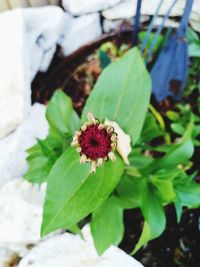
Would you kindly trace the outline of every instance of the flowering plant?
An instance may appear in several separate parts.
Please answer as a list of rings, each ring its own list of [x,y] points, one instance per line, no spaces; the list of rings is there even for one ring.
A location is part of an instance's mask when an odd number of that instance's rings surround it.
[[[91,230],[96,248],[100,254],[112,244],[119,245],[124,235],[123,212],[126,209],[140,208],[145,220],[142,234],[134,252],[151,239],[158,237],[165,230],[166,220],[163,206],[174,202],[179,220],[183,206],[194,207],[200,204],[200,190],[198,185],[192,180],[193,176],[187,175],[186,171],[189,167],[189,160],[193,154],[193,144],[191,140],[191,134],[193,127],[193,117],[190,121],[183,136],[174,144],[169,144],[161,119],[153,108],[150,108],[151,113],[147,113],[151,91],[151,81],[140,54],[136,47],[128,51],[124,56],[104,69],[88,99],[80,119],[73,109],[70,98],[60,90],[55,93],[48,105],[46,114],[49,125],[49,134],[45,140],[38,140],[37,144],[28,150],[29,169],[25,176],[28,181],[40,184],[47,181],[47,186],[41,231],[41,235],[44,236],[53,231],[64,228],[74,232],[80,232],[78,225],[83,219],[90,220]],[[167,145],[155,148],[150,147],[149,142],[158,136],[165,137]],[[158,159],[150,155],[146,156],[143,152],[148,147],[149,152],[157,149],[165,155]],[[160,122],[160,127],[156,122],[155,118]]]

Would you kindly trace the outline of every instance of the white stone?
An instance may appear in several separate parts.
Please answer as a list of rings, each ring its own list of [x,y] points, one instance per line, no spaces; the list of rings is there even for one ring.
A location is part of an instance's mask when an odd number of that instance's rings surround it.
[[[68,10],[71,14],[76,15],[81,15],[89,13],[95,12],[106,9],[119,3],[122,0],[62,0],[62,5],[67,12]]]
[[[30,60],[30,66],[29,66],[31,74],[31,79],[33,79],[38,71],[46,71],[51,61],[56,50],[56,46],[61,34],[62,29],[63,17],[63,12],[61,8],[54,6],[46,6],[48,7],[36,8],[31,8],[23,9],[23,15],[26,32],[25,30],[25,39],[26,45],[28,49],[28,53],[31,55]]]
[[[167,19],[165,23],[165,27],[179,28],[177,27],[179,27],[179,23],[178,22],[171,19]],[[155,21],[154,22],[154,28],[158,27],[162,22],[163,21],[163,17],[159,17],[161,16],[157,17]]]
[[[63,47],[64,54],[67,55],[74,51],[81,46],[97,38],[101,35],[100,19],[99,14],[95,14],[74,18],[66,13],[59,7],[47,6],[49,7],[20,9],[6,12],[0,15],[0,33],[1,37],[0,48],[0,56],[1,60],[0,65],[0,128],[0,138],[4,137],[16,129],[17,127],[26,116],[30,108],[31,100],[31,95],[30,84],[38,71],[46,71],[51,61],[56,50],[57,42]]]
[[[73,52],[80,47],[96,39],[100,36],[102,32],[100,22],[100,16],[98,13],[94,13],[94,14],[82,16],[77,18],[69,18],[69,15],[65,14],[65,20],[69,23],[66,23],[62,26],[64,26],[63,31],[63,35],[59,43],[62,47],[63,48],[63,52],[66,56]]]
[[[41,187],[32,185],[21,178],[19,179],[13,180],[8,183],[1,188],[0,193],[0,211],[1,209],[0,218],[0,259],[3,258],[3,259],[8,258],[8,256],[15,252],[22,256],[27,252],[27,245],[33,245],[37,243],[40,239],[40,228],[42,220],[42,208],[44,199],[45,189],[45,184]],[[1,267],[1,261],[0,264]]]
[[[123,25],[128,25],[133,26],[134,22],[133,18],[128,18],[126,19],[120,19],[112,20],[104,19],[103,22],[103,28],[104,32],[108,33],[112,31],[115,31],[121,28],[119,27]],[[141,16],[140,21],[142,23],[149,21],[150,17],[151,16],[146,15],[142,15],[144,16]]]
[[[103,28],[104,32],[108,33],[114,30],[119,29],[122,24],[124,21],[123,19],[113,20],[104,19],[103,22]],[[131,25],[133,25],[132,19],[128,19],[130,20],[125,20]]]
[[[200,25],[199,21],[190,21],[191,27],[196,31],[200,33]]]
[[[0,59],[1,57],[0,67],[0,138],[4,137],[16,129],[23,119],[26,117],[31,105],[31,92],[30,85],[33,78],[39,70],[46,71],[50,63],[55,52],[57,43],[60,38],[61,34],[64,13],[62,9],[58,7],[48,6],[50,7],[20,9],[7,12],[0,14],[0,33],[1,37],[0,48]]]
[[[28,2],[25,0],[3,0],[6,1],[9,3],[9,7],[13,9],[13,8],[24,7],[28,6]]]
[[[17,130],[5,138],[0,141],[0,187],[12,178],[20,177],[24,174],[27,168],[27,164],[26,159],[27,153],[24,151],[36,143],[36,138],[45,138],[47,134],[48,130],[48,125],[45,116],[45,112],[46,108],[43,104],[35,103],[31,108],[30,113],[26,119],[23,122],[17,129]]]
[[[140,263],[117,247],[111,246],[102,256],[98,256],[93,245],[91,235],[87,226],[84,230],[84,236],[86,241],[82,240],[78,235],[74,235],[67,233],[57,236],[51,237],[37,245],[34,249],[23,258],[19,264],[19,267],[54,267],[56,266],[63,267],[120,267],[124,266],[129,267],[143,267]]]
[[[133,5],[135,5],[132,0],[128,0],[123,2],[118,5],[108,9],[102,12],[102,14],[105,18],[110,20],[123,19],[127,19],[133,17],[135,13],[135,9],[134,11],[135,6]],[[142,4],[144,2],[143,0]]]
[[[54,5],[58,5],[59,4],[59,0],[49,0],[49,2],[48,0],[49,4]]]
[[[118,5],[113,7],[106,10],[102,13],[104,17],[111,20],[125,18],[129,18],[134,16],[136,10],[137,0],[127,0],[125,1],[124,1]],[[150,4],[149,1],[142,1],[142,5],[141,12],[142,15],[154,15],[157,8],[160,2],[160,0],[151,0]],[[170,14],[170,16],[182,16],[185,5],[186,0],[179,0],[175,5]],[[192,8],[191,19],[194,20],[199,21],[200,19],[200,0],[194,0],[194,3]],[[173,1],[174,0],[170,0],[164,2],[159,12],[159,15],[165,15]]]
[[[5,136],[16,128],[30,108],[30,73],[27,67],[27,56],[24,41],[24,29],[23,18],[22,14],[20,10],[16,10],[14,11],[10,11],[0,14],[0,34],[1,38],[0,47],[0,74],[1,72],[0,79],[0,138]]]
[[[33,6],[39,6],[48,5],[48,0],[28,0],[30,5]]]
[[[8,5],[7,1],[0,1],[0,12],[4,11],[9,9],[9,5]]]

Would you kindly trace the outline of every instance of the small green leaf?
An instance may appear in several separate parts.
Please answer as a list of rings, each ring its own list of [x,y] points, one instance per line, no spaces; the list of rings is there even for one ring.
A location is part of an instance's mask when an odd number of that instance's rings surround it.
[[[44,205],[43,220],[41,232],[42,236],[43,236],[57,229],[71,227],[77,223],[92,212],[104,201],[117,185],[124,169],[123,161],[118,156],[116,162],[109,161],[98,168],[95,174],[89,174],[90,167],[89,164],[80,165],[80,157],[74,148],[68,148],[53,167],[51,172],[48,178],[48,182],[45,203]]]
[[[178,170],[172,170],[166,169],[168,170],[162,170],[156,173],[157,174],[150,175],[150,180],[153,185],[154,185],[158,192],[160,199],[162,199],[162,202],[166,203],[170,203],[172,201],[176,198],[176,194],[174,190],[174,184],[173,182],[175,178],[179,175],[180,171]]]
[[[78,234],[84,241],[84,237],[82,232],[78,225],[74,225],[68,228],[68,229],[71,233],[76,234]]]
[[[143,202],[141,208],[145,221],[142,233],[140,238],[132,253],[132,254],[136,253],[139,249],[149,241],[160,236],[164,230],[165,228],[166,223],[166,219],[163,207],[162,207],[160,199],[156,196],[155,191],[154,193],[152,189],[149,185],[148,189],[143,195]]]
[[[112,196],[105,201],[93,214],[91,224],[91,230],[95,246],[99,254],[101,254],[108,248],[112,245],[116,245],[117,246],[120,242],[122,240],[124,231],[123,220],[123,210],[121,206],[119,206],[118,200],[116,197]]]
[[[53,165],[63,152],[69,144],[68,143],[68,138],[63,138],[58,141],[54,136],[48,135],[46,139],[42,140],[38,140],[38,144],[27,150],[28,155],[27,159],[29,167],[28,170],[24,176],[25,179],[32,183],[38,183],[40,184],[46,181],[49,173]],[[70,137],[70,141],[71,143],[71,139]]]
[[[34,146],[27,150],[28,154],[27,160],[28,162],[28,170],[24,176],[25,177],[23,178],[32,183],[36,183],[40,184],[46,180],[49,173],[53,164],[53,162],[51,161],[44,155],[42,150],[38,143],[37,145]]]
[[[105,69],[111,62],[111,59],[107,53],[102,50],[99,50],[99,57],[100,61],[101,69]]]
[[[199,37],[197,33],[190,27],[188,27],[186,34],[187,39],[189,43],[191,43],[199,40]]]
[[[182,211],[182,206],[180,198],[179,199],[178,195],[174,201],[175,208],[176,212],[177,219],[177,223],[180,223],[181,219]]]
[[[147,113],[145,120],[140,137],[138,143],[144,142],[145,143],[150,141],[155,138],[163,135],[163,132],[158,125],[155,118],[154,117],[151,113]]]
[[[127,209],[139,207],[141,205],[142,201],[142,195],[144,190],[146,190],[147,180],[145,177],[135,177],[124,174],[122,177],[116,190],[119,198],[120,203],[122,206],[122,207]]]
[[[182,127],[184,126],[179,123],[172,123],[171,125],[171,129],[174,130],[172,131],[180,135],[182,135],[184,133],[185,129],[186,128]]]
[[[189,52],[189,56],[192,57],[200,57],[200,41],[195,41],[197,42],[194,42],[188,45],[190,46],[188,48]]]
[[[133,48],[128,51],[120,60],[111,64],[103,71],[94,88],[89,98],[83,111],[82,121],[86,121],[86,115],[90,110],[96,117],[102,121],[106,119],[118,122],[122,129],[131,136],[132,144],[136,142],[140,134],[146,114],[151,92],[151,82],[150,77],[146,69],[141,56],[137,48]]]
[[[47,109],[46,116],[50,126],[53,130],[59,132],[59,134],[63,136],[64,135],[69,134],[73,135],[74,131],[78,129],[79,125],[79,120],[78,116],[74,110],[73,109],[71,100],[63,91],[59,90],[57,90],[54,94],[51,100],[48,104]]]
[[[167,117],[171,120],[174,121],[178,121],[180,118],[179,113],[174,111],[173,111],[170,110],[166,112]]]
[[[192,157],[194,150],[193,144],[191,140],[190,140],[186,142],[186,143],[174,145],[166,154],[166,155],[159,159],[154,160],[154,161],[142,171],[147,174],[148,174],[154,171],[162,169],[171,169],[175,168],[180,164],[184,164]]]
[[[154,53],[162,46],[164,41],[164,37],[161,35],[159,35],[155,45],[154,46],[153,51]],[[155,33],[150,33],[149,36],[148,41],[146,47],[146,49],[149,49],[150,48],[152,43],[155,39]],[[139,33],[139,39],[141,43],[142,43],[146,35],[146,31],[143,31]]]
[[[57,152],[54,148],[50,140],[50,138],[47,138],[44,140],[37,139],[38,143],[38,144],[40,147],[44,156],[50,160],[50,161],[55,162],[58,157],[60,153]]]
[[[195,208],[200,206],[200,185],[197,183],[193,181],[191,181],[187,183],[181,185],[181,184],[176,185],[175,189],[178,196],[180,200],[182,208],[184,206],[185,206],[189,208]]]

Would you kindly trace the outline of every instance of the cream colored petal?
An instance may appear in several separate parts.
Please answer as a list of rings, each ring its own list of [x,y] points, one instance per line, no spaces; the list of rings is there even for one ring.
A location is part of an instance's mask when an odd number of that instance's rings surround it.
[[[91,167],[90,171],[91,173],[95,173],[96,171],[97,164],[96,161],[92,161],[91,163]]]
[[[126,164],[129,165],[128,155],[130,154],[132,149],[131,148],[131,140],[130,136],[123,131],[117,122],[109,121],[107,118],[104,123],[107,125],[112,126],[114,128],[114,132],[117,133],[118,137],[117,146],[117,151],[123,159]]]
[[[96,122],[96,119],[92,113],[90,112],[88,112],[87,115],[88,121],[93,124],[97,123]]]

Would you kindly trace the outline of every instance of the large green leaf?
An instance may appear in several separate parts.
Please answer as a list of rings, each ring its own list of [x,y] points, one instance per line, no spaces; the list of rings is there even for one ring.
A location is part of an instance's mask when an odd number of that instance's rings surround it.
[[[122,239],[123,237],[124,230],[123,221],[123,210],[121,206],[119,206],[118,200],[116,197],[112,196],[106,200],[93,214],[91,224],[91,230],[95,246],[99,254],[102,254],[106,249],[110,247],[110,245],[118,245]]]
[[[74,110],[73,109],[72,103],[70,98],[62,91],[61,90],[57,90],[54,94],[50,102],[48,103],[46,115],[50,126],[51,131],[55,131],[60,132],[58,133],[62,135],[71,134],[71,135],[78,129],[79,125],[79,120],[78,116]]]
[[[44,205],[43,220],[41,232],[42,236],[43,236],[57,229],[70,227],[74,225],[97,208],[108,196],[114,189],[117,185],[124,169],[124,165],[121,159],[118,156],[116,162],[109,161],[98,168],[95,174],[90,174],[89,171],[90,167],[87,163],[82,165],[79,163],[80,157],[74,148],[68,148],[56,163],[53,168],[48,178],[48,182],[45,203]]]
[[[137,48],[133,48],[126,53],[121,59],[111,64],[103,71],[94,88],[87,102],[83,112],[82,121],[85,121],[87,112],[93,112],[95,116],[101,120],[107,119],[118,122],[121,128],[131,135],[132,143],[134,145],[140,134],[146,114],[151,92],[151,80],[143,62],[143,60]]]
[[[149,241],[160,236],[163,231],[164,231],[166,223],[166,219],[163,207],[162,206],[161,201],[156,195],[150,185],[143,195],[143,202],[141,206],[141,210],[145,219],[143,230],[140,238],[137,244],[134,249],[133,254],[135,253],[144,245]]]

